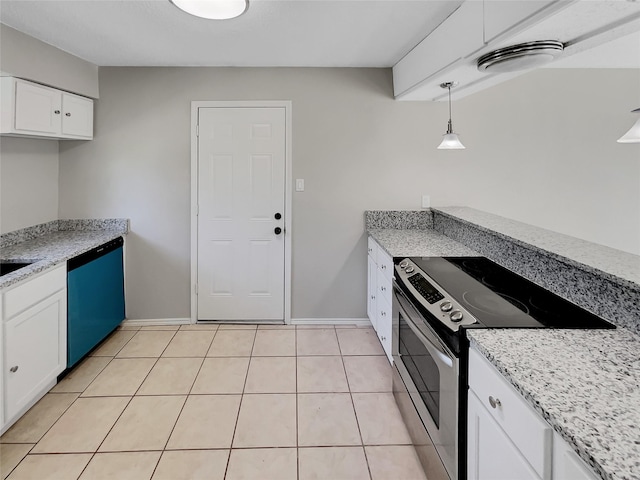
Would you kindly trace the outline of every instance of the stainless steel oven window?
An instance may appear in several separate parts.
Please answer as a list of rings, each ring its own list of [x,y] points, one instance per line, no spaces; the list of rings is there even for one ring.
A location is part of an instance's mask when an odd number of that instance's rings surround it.
[[[416,388],[435,424],[439,429],[440,421],[439,407],[440,401],[440,374],[437,365],[424,345],[411,329],[402,315],[399,315],[399,348],[400,358],[412,379]]]

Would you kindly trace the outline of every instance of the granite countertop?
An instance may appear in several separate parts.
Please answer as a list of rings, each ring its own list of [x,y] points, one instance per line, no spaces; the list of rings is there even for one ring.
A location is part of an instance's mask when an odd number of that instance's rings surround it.
[[[378,243],[387,253],[393,257],[407,256],[420,257],[463,256],[480,256],[478,253],[451,239],[433,230],[399,229],[370,229],[367,233],[378,242]]]
[[[565,330],[551,329],[541,330],[519,329],[467,330],[472,346],[483,354],[574,449],[603,479],[640,480],[640,356],[640,336],[622,328],[614,330]]]
[[[480,229],[507,239],[513,242],[544,253],[569,264],[604,277],[623,285],[637,289],[640,284],[640,256],[556,232],[467,207],[438,207],[433,210],[449,216],[459,221],[469,223]]]
[[[54,228],[40,229],[34,239],[30,234],[24,235],[26,239],[10,245],[3,245],[1,249],[1,259],[36,261],[30,265],[0,277],[0,289],[8,287],[44,270],[68,260],[111,240],[128,233],[128,220],[95,221],[87,220],[85,221],[67,221],[59,226],[66,230],[60,230],[57,222]]]

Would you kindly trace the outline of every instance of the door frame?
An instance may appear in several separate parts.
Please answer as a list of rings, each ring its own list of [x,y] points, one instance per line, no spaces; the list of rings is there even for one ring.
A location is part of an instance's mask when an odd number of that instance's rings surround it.
[[[292,187],[292,101],[191,101],[191,108],[191,248],[191,279],[190,283],[191,311],[190,319],[192,324],[196,323],[198,318],[197,285],[198,251],[198,177],[199,173],[198,164],[198,114],[200,108],[285,108],[285,173],[284,244],[284,324],[291,324],[291,259]]]

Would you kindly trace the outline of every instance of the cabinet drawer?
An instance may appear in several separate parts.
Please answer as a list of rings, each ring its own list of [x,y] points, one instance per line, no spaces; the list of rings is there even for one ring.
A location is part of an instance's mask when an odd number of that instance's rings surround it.
[[[66,265],[63,264],[38,276],[28,279],[22,283],[8,290],[4,295],[4,314],[3,318],[7,320],[24,310],[62,289],[66,288]]]
[[[381,248],[378,248],[377,259],[378,268],[382,271],[389,281],[393,278],[393,262],[391,257]]]
[[[549,479],[551,470],[551,447],[552,429],[527,403],[522,397],[492,365],[480,354],[472,348],[469,353],[469,386],[497,423],[504,431],[542,479]],[[491,405],[490,396],[493,402],[495,406]]]
[[[392,305],[392,286],[391,281],[383,271],[378,266],[377,272],[377,276],[376,280],[377,286],[377,292],[376,296],[384,300],[387,304]]]
[[[372,237],[368,237],[368,254],[377,265],[377,254],[379,246],[378,245]]]

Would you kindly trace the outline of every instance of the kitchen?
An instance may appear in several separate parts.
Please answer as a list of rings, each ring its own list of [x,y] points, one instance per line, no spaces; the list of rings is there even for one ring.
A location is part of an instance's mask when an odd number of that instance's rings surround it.
[[[190,317],[190,141],[189,104],[194,100],[291,100],[293,104],[293,179],[305,179],[305,192],[294,192],[291,225],[292,263],[291,319],[333,323],[365,321],[366,272],[364,210],[420,209],[422,196],[429,195],[433,206],[465,205],[636,254],[640,253],[639,170],[637,146],[615,143],[636,118],[628,112],[640,104],[638,68],[541,68],[458,100],[453,96],[453,122],[467,149],[462,151],[437,151],[448,113],[446,102],[395,102],[390,68],[348,68],[100,67],[93,66],[2,26],[2,72],[16,73],[3,63],[12,59],[10,48],[29,50],[28,78],[90,96],[97,96],[94,139],[89,142],[2,138],[2,233],[60,218],[130,218],[131,231],[127,236],[127,318],[145,323],[187,321]],[[67,68],[38,68],[38,51],[47,58],[58,58]],[[69,65],[78,65],[73,82],[86,78],[95,91],[81,90],[68,79]]]

